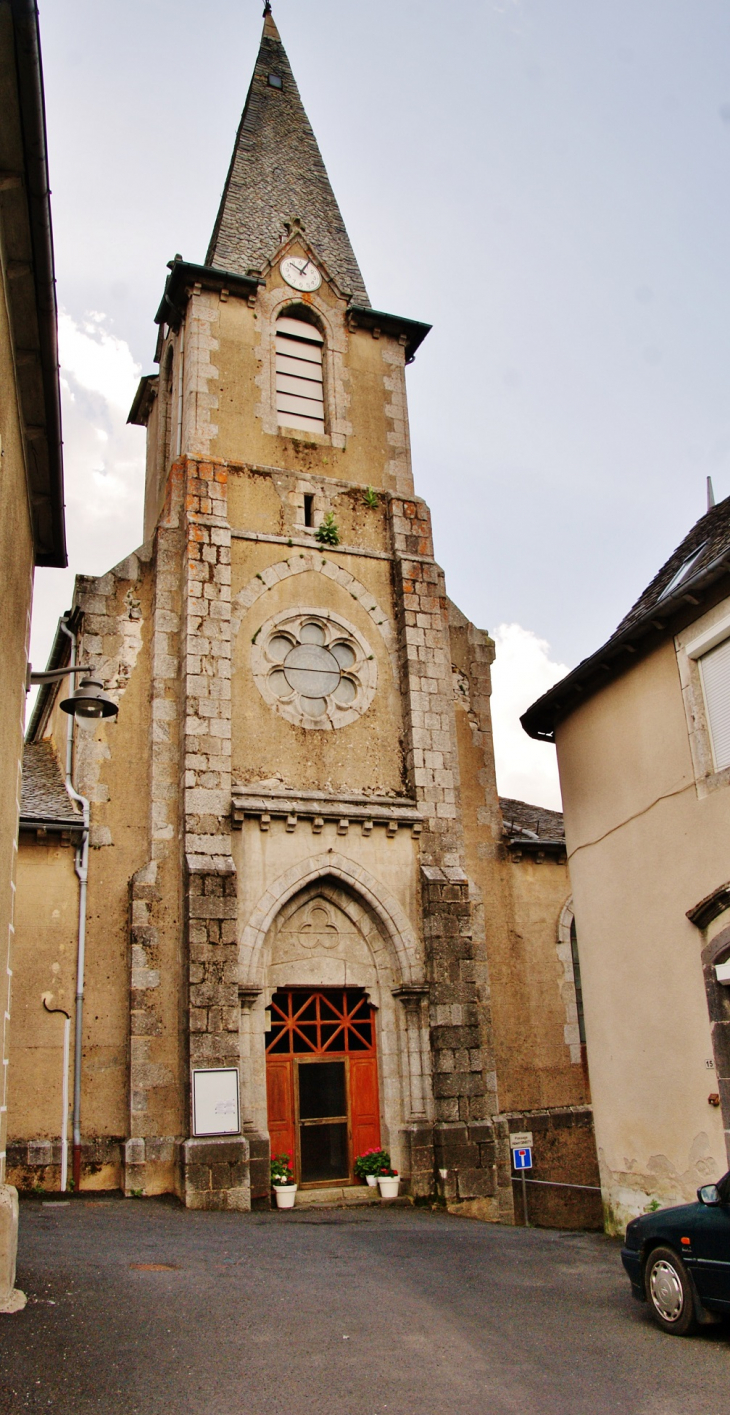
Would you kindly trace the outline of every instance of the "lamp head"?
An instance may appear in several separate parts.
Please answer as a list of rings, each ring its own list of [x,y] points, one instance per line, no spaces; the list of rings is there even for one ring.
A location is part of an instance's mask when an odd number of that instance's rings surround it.
[[[118,707],[104,690],[100,681],[89,678],[84,678],[73,695],[60,703],[61,710],[73,716],[86,719],[95,719],[115,717],[118,712]]]

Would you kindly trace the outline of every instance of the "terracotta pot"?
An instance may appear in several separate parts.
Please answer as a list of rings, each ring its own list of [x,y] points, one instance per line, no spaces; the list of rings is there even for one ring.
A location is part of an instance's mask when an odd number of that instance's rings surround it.
[[[378,1184],[381,1198],[386,1199],[398,1197],[400,1181],[400,1176],[378,1176]]]
[[[297,1189],[298,1185],[278,1185],[274,1184],[273,1186],[276,1197],[277,1209],[290,1209],[294,1207]]]
[[[370,1174],[366,1175],[366,1182],[368,1186],[373,1188],[377,1187],[378,1179],[377,1181],[377,1176]]]

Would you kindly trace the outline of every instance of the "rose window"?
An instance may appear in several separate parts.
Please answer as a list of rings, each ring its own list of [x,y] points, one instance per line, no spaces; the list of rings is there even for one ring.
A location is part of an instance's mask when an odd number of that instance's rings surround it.
[[[369,705],[375,691],[377,672],[375,661],[367,643],[355,627],[331,612],[303,611],[293,614],[289,611],[264,624],[256,637],[252,653],[252,664],[255,681],[264,698],[286,719],[301,726],[326,730],[347,725],[361,715]]]

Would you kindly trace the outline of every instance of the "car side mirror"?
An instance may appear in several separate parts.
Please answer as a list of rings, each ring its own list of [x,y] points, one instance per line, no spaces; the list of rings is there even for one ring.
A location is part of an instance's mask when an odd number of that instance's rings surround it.
[[[698,1200],[703,1204],[707,1206],[718,1206],[723,1202],[717,1186],[714,1184],[709,1184],[698,1188],[697,1193]]]

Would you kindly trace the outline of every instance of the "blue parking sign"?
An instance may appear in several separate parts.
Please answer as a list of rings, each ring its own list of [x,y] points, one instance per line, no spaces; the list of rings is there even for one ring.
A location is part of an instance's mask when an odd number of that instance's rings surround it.
[[[532,1149],[528,1147],[513,1150],[513,1163],[516,1171],[523,1171],[532,1168]]]

